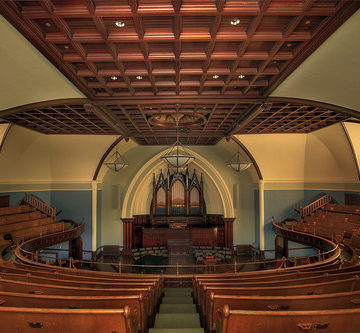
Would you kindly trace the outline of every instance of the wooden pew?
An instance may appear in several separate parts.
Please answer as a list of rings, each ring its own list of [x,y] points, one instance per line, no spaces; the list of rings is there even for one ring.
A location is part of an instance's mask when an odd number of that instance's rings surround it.
[[[29,282],[33,283],[42,284],[46,284],[56,286],[66,286],[74,288],[86,288],[109,289],[120,289],[125,288],[129,289],[138,288],[149,288],[152,299],[152,304],[157,305],[160,299],[160,294],[157,289],[156,282],[145,282],[126,280],[119,281],[111,283],[107,282],[101,282],[85,281],[58,279],[33,275],[29,273],[25,275],[26,274],[4,273],[0,273],[0,278],[6,280]]]
[[[140,331],[146,331],[148,324],[148,316],[147,309],[144,305],[143,294],[122,296],[66,296],[44,295],[25,294],[21,293],[3,292],[0,291],[0,305],[8,307],[38,308],[77,309],[114,309],[123,308],[127,305],[131,308],[139,324]]]
[[[285,296],[244,296],[222,295],[211,293],[210,298],[210,305],[206,314],[206,327],[210,330],[216,330],[216,313],[221,312],[225,305],[228,305],[231,309],[244,310],[269,311],[285,311],[322,310],[336,309],[355,308],[360,308],[360,291],[354,291],[352,292],[338,293],[317,295]]]
[[[39,211],[34,211],[30,212],[22,213],[17,214],[7,215],[0,216],[0,225],[12,224],[13,223],[23,222],[31,220],[39,219],[43,217],[46,217]]]
[[[57,223],[48,224],[41,226],[30,228],[23,230],[19,230],[12,232],[11,233],[14,243],[18,244],[21,241],[26,240],[37,237],[42,234],[43,235],[58,232],[64,230],[65,226],[64,222],[55,222]]]
[[[52,223],[53,223],[53,218],[49,217],[48,218],[44,217],[46,218],[41,218],[37,219],[24,221],[8,224],[4,224],[0,225],[0,233],[12,233],[19,230],[23,230],[25,229],[39,227],[43,225],[48,225]]]
[[[151,287],[141,288],[106,288],[108,289],[100,288],[89,288],[61,286],[57,285],[33,283],[4,279],[0,279],[0,291],[25,293],[30,294],[51,295],[72,296],[122,296],[138,294],[143,294],[144,303],[149,312],[149,317],[152,317],[155,309],[154,299],[152,289]]]
[[[0,314],[1,330],[4,332],[33,332],[40,331],[43,333],[50,333],[59,332],[60,328],[62,332],[73,333],[107,333],[112,332],[123,333],[135,333],[138,329],[138,324],[132,310],[128,305],[123,308],[115,309],[58,309],[36,308],[0,307]]]
[[[314,274],[305,276],[301,276],[296,274],[289,276],[285,275],[280,278],[276,277],[265,279],[258,279],[260,280],[253,279],[233,281],[208,281],[199,285],[198,290],[197,288],[198,294],[195,300],[202,304],[202,297],[204,288],[215,287],[226,287],[230,288],[239,287],[259,287],[286,286],[291,286],[295,284],[300,285],[325,282],[329,281],[333,281],[351,278],[359,274],[359,271],[354,272],[352,271],[332,274],[322,272],[319,274]]]
[[[22,205],[20,206],[2,207],[0,207],[0,216],[15,214],[25,213],[34,211],[34,208],[29,205]]]
[[[216,332],[221,333],[229,333],[240,332],[253,333],[276,332],[286,333],[301,332],[332,332],[351,333],[359,332],[359,326],[356,324],[360,322],[360,309],[346,309],[326,310],[304,311],[261,311],[231,310],[229,306],[225,305],[222,313],[217,313],[216,324]]]
[[[0,267],[0,274],[9,273],[26,276],[26,281],[30,282],[29,279],[31,276],[33,283],[38,276],[40,278],[36,281],[40,283],[43,281],[53,284],[68,285],[73,286],[80,285],[85,286],[86,283],[88,287],[96,286],[100,287],[101,286],[111,285],[113,286],[122,284],[123,286],[127,284],[132,286],[137,285],[147,286],[149,285],[154,287],[156,303],[159,301],[163,290],[163,278],[159,277],[152,277],[136,275],[118,274],[115,276],[110,277],[98,276],[89,276],[75,275],[71,274],[71,271],[67,272],[61,272],[43,269],[41,270],[36,267],[31,266],[26,268],[18,268],[14,267],[10,264],[2,264]],[[60,282],[56,281],[60,279]],[[52,282],[54,279],[55,283]]]
[[[200,300],[198,302],[202,316],[205,316],[209,306],[210,306],[210,293],[226,295],[271,296],[284,296],[307,295],[314,295],[343,292],[355,291],[360,289],[360,280],[358,276],[343,280],[338,280],[327,282],[298,285],[296,284],[290,286],[262,287],[232,287],[232,288],[221,286],[222,287],[204,286],[204,290]]]
[[[266,272],[260,272],[264,274],[255,275],[256,273],[252,275],[239,273],[225,276],[221,275],[194,276],[193,281],[193,285],[194,297],[196,301],[199,297],[200,289],[204,284],[215,282],[219,282],[223,281],[224,283],[241,282],[247,281],[248,282],[254,282],[269,281],[274,280],[279,281],[291,278],[303,278],[309,276],[319,276],[324,274],[324,271],[329,274],[336,274],[348,272],[353,272],[354,274],[358,274],[360,270],[360,265],[355,265],[349,266],[345,268],[331,268],[336,266],[331,266],[329,265],[324,268],[331,267],[325,270],[322,266],[317,269],[302,269],[299,266],[298,270],[281,269],[277,270],[270,270]]]

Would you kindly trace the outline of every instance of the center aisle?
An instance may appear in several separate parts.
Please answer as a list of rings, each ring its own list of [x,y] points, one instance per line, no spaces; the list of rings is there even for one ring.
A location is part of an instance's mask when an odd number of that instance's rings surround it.
[[[204,333],[203,329],[200,325],[200,317],[196,311],[196,307],[193,301],[191,288],[164,288],[164,296],[161,303],[159,313],[156,315],[154,328],[149,329],[149,333]]]

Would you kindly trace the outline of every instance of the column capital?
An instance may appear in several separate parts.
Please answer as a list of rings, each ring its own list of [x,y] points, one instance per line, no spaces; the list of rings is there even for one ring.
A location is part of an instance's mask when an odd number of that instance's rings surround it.
[[[134,218],[121,218],[121,221],[124,223],[133,223],[134,222]]]
[[[223,218],[224,223],[230,223],[234,222],[235,218],[236,217],[230,217],[228,218]]]

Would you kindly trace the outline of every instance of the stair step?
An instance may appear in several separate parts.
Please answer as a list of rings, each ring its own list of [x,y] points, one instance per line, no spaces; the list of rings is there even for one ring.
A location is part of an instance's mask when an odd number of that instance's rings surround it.
[[[196,305],[194,304],[161,304],[159,313],[196,313]]]
[[[149,331],[149,333],[204,333],[204,329],[202,328],[150,328]]]
[[[169,290],[164,290],[164,295],[167,296],[179,296],[184,297],[182,296],[192,297],[192,289],[188,288],[169,288]]]
[[[170,288],[166,287],[165,289],[164,287],[164,292],[182,292],[186,291],[188,292],[192,292],[192,288]]]
[[[169,313],[163,314],[159,313],[156,315],[154,328],[201,328],[200,323],[199,316],[198,314],[186,313]]]
[[[180,297],[173,296],[169,296],[171,297],[164,296],[162,300],[162,304],[193,304],[193,299],[189,297],[184,297],[178,296]]]

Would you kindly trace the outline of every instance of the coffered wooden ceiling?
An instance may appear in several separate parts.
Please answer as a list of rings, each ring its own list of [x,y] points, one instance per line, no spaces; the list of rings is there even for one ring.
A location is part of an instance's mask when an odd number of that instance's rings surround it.
[[[268,95],[353,13],[360,7],[360,1],[316,0],[293,0],[289,1],[261,0],[228,1],[194,0],[173,1],[168,0],[9,0],[0,2],[0,12],[85,94],[87,100],[68,101],[57,105],[40,105],[26,109],[22,108],[3,113],[0,118],[48,134],[119,134],[133,138],[142,144],[172,144],[177,132],[172,126],[158,126],[150,119],[163,114],[198,115],[204,121],[180,130],[181,141],[188,144],[215,144],[220,138],[239,133],[304,133],[348,119],[350,115],[322,107],[267,100]]]

